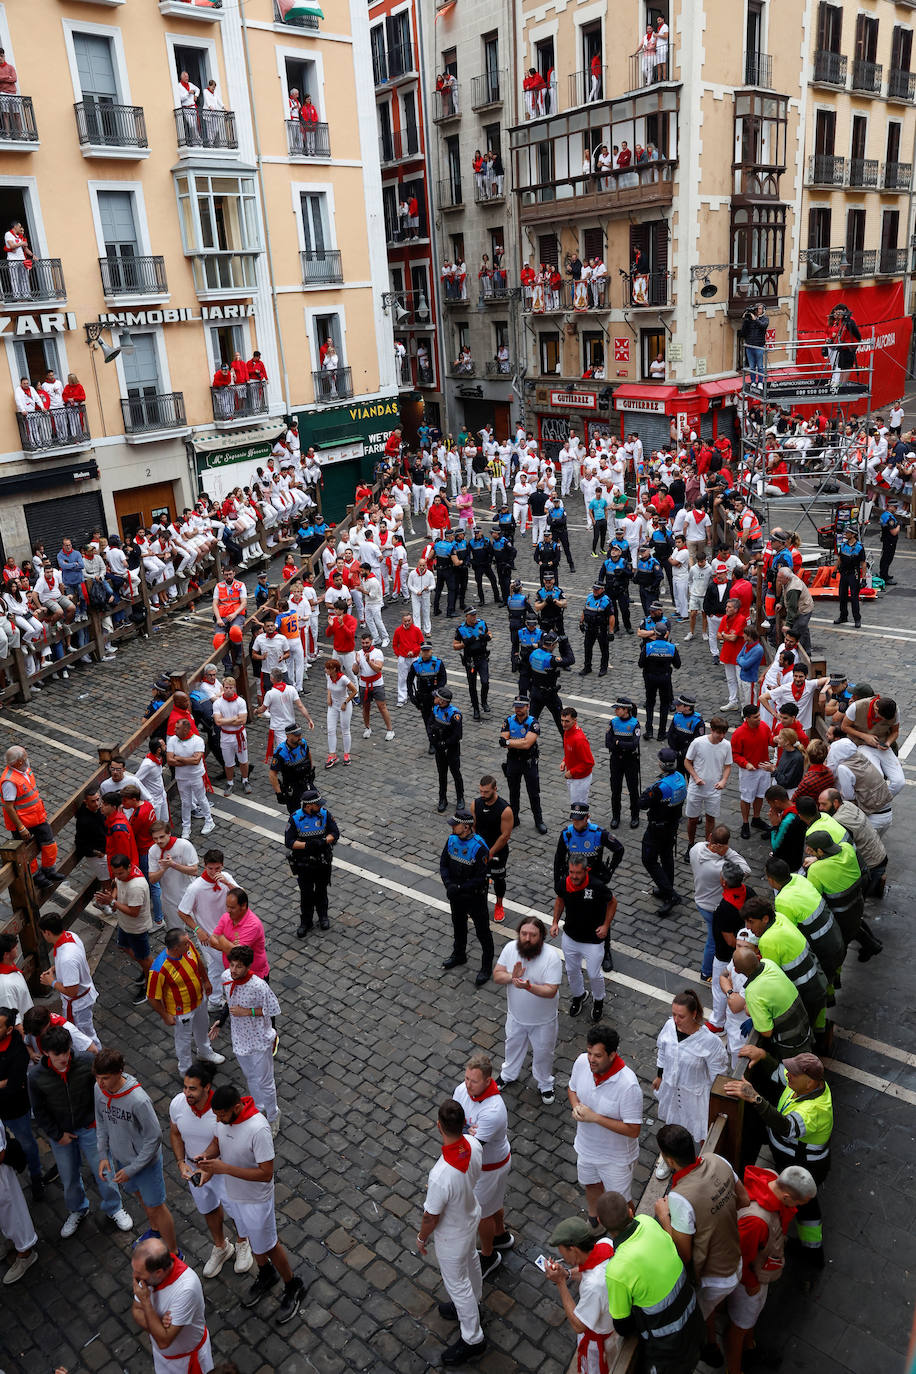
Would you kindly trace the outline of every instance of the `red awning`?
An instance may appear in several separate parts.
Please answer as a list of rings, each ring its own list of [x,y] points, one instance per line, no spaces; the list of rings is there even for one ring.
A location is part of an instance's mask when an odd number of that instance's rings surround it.
[[[656,383],[657,384],[623,384],[614,388],[613,399],[648,400],[668,400],[678,396],[678,389],[675,385]]]
[[[741,391],[742,387],[742,379],[738,376],[732,376],[698,383],[696,389],[699,394],[710,400],[717,397],[732,395]]]

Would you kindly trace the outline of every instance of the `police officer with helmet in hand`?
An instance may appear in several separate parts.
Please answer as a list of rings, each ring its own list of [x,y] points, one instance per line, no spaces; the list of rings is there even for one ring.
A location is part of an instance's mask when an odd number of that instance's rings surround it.
[[[421,646],[419,656],[412,662],[408,671],[407,684],[408,698],[420,712],[429,741],[429,753],[433,755],[434,749],[430,733],[430,723],[437,689],[445,685],[447,681],[447,671],[443,660],[433,653],[433,646],[429,641],[425,641]]]
[[[531,714],[527,697],[518,697],[513,704],[513,712],[505,719],[500,736],[500,746],[508,751],[503,767],[509,789],[509,798],[516,827],[519,823],[521,784],[524,779],[537,832],[546,835],[548,828],[544,821],[541,806],[538,763],[540,724]]]
[[[452,833],[443,848],[440,858],[440,876],[448,896],[453,928],[453,945],[451,953],[442,965],[446,970],[467,963],[467,920],[473,923],[482,954],[481,968],[475,979],[477,987],[485,984],[491,978],[494,954],[494,943],[490,929],[487,902],[488,876],[487,868],[488,846],[473,830],[473,818],[462,802],[451,819]]]
[[[663,748],[658,755],[660,777],[640,795],[639,807],[647,812],[647,822],[642,841],[641,861],[647,872],[656,884],[652,894],[663,901],[656,915],[667,916],[681,900],[674,887],[674,857],[678,827],[687,793],[687,778],[678,770],[676,754],[671,748]]]
[[[641,729],[637,716],[634,702],[629,697],[619,696],[613,707],[614,712],[605,737],[605,743],[610,755],[610,780],[612,800],[612,812],[610,828],[615,830],[620,825],[623,782],[627,784],[631,816],[630,826],[634,829],[639,827],[640,760],[640,745]]]
[[[311,931],[316,911],[320,930],[329,930],[328,903],[328,888],[331,876],[333,848],[341,836],[337,824],[317,790],[310,788],[303,792],[300,806],[291,816],[284,837],[291,869],[296,878],[300,893],[300,921],[296,934],[301,938]]]
[[[445,685],[436,690],[429,726],[430,739],[434,749],[439,782],[439,797],[437,809],[442,814],[447,808],[448,775],[450,771],[456,790],[458,811],[465,807],[464,790],[460,764],[460,743],[463,731],[462,714],[453,704],[453,691]]]
[[[315,772],[308,744],[302,737],[302,730],[294,724],[287,727],[285,742],[277,747],[272,756],[269,765],[268,776],[279,805],[285,805],[291,816],[297,809],[302,793],[314,785]]]

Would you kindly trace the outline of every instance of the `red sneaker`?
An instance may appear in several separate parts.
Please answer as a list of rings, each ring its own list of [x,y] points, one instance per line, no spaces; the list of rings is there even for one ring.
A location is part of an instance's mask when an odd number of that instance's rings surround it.
[[[343,765],[350,765],[351,761],[350,755],[345,753],[342,758]]]
[[[494,912],[494,920],[497,922],[501,922],[505,920],[505,910],[502,901],[498,900],[495,905]]]

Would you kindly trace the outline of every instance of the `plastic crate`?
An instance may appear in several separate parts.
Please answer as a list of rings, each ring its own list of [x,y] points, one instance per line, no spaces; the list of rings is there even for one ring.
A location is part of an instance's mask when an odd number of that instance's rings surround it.
[[[835,549],[835,526],[817,527],[817,540],[819,547],[831,550]]]

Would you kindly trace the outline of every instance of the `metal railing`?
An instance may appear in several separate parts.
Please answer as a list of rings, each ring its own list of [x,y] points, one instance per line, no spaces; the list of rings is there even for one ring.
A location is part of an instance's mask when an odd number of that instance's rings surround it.
[[[438,200],[439,208],[445,210],[462,207],[464,203],[462,191],[462,181],[460,177],[451,177],[438,180]]]
[[[812,80],[817,83],[838,86],[845,86],[847,73],[847,59],[845,55],[828,50],[817,49],[815,53]]]
[[[479,305],[484,306],[503,303],[510,298],[510,289],[505,279],[498,281],[492,277],[480,279],[480,287],[478,299]]]
[[[836,248],[825,247],[821,248],[809,247],[805,252],[807,267],[807,279],[821,281],[873,276],[875,272],[877,255],[876,250],[848,250],[844,247]]]
[[[476,377],[478,374],[477,364],[473,360],[465,362],[460,362],[454,361],[449,364],[448,373],[450,377],[457,378]]]
[[[216,291],[252,291],[256,284],[256,262],[260,249],[244,252],[214,252],[193,255],[192,266],[196,292],[201,293]]]
[[[629,57],[629,80],[628,91],[635,91],[662,81],[674,80],[673,71],[673,62],[675,46],[670,35],[665,49],[659,54],[657,46],[655,52],[647,53],[640,48]]]
[[[375,86],[381,87],[416,71],[414,60],[412,43],[408,41],[404,43],[391,45],[384,54],[373,53],[373,71]]]
[[[414,158],[420,156],[419,133],[417,125],[412,125],[404,129],[394,130],[381,133],[379,139],[381,164],[386,165],[406,159]]]
[[[265,414],[268,409],[266,384],[257,378],[246,383],[232,384],[222,387],[210,386],[213,420],[225,422],[249,418]]]
[[[772,55],[758,52],[747,52],[745,58],[744,83],[749,86],[762,87],[768,89],[772,87]]]
[[[849,158],[849,187],[860,189],[877,188],[879,180],[879,163],[877,159],[855,158]]]
[[[484,204],[491,202],[502,203],[505,199],[505,174],[500,174],[498,181],[490,179],[490,175],[488,171],[480,182],[476,173],[474,177],[475,203]]]
[[[159,393],[121,398],[121,406],[125,433],[129,435],[185,427],[186,423],[183,392]]]
[[[913,102],[916,98],[916,73],[906,70],[890,68],[888,74],[887,99]]]
[[[122,256],[100,258],[99,263],[104,295],[108,297],[127,295],[138,296],[165,295],[168,289],[164,260],[163,256]]]
[[[472,78],[472,109],[477,110],[503,103],[507,77],[507,73],[501,69],[487,72]]]
[[[911,190],[913,164],[909,162],[888,161],[884,165],[882,183],[885,190],[907,191]]]
[[[300,250],[303,284],[307,286],[316,284],[339,283],[343,282],[341,250]]]
[[[458,84],[431,91],[432,118],[434,123],[441,123],[459,117],[461,113],[459,89]]]
[[[883,74],[883,65],[857,58],[853,61],[851,86],[854,91],[870,94],[880,95],[881,91]]]
[[[53,301],[66,299],[66,288],[60,259],[33,259],[29,262],[25,260],[0,260],[0,302],[7,304],[31,301]]]
[[[30,97],[13,94],[2,94],[0,98],[0,142],[38,142],[38,133],[34,115],[33,103]]]
[[[285,18],[281,15],[278,4],[274,1],[274,22],[283,24],[287,26],[317,31],[319,27],[319,21],[318,16],[313,14],[297,16],[292,18]]]
[[[238,138],[234,112],[192,108],[179,108],[174,111],[178,148],[197,148],[238,149]]]
[[[414,242],[428,237],[428,230],[424,206],[419,206],[417,218],[418,222],[415,227],[408,224],[407,218],[401,219],[385,215],[386,242],[391,245],[403,244],[409,242]]]
[[[290,120],[286,122],[288,151],[291,156],[327,158],[331,156],[329,137],[329,127],[327,123],[320,122],[305,124],[300,120]]]
[[[607,66],[602,64],[599,75],[593,75],[591,70],[579,70],[568,75],[568,96],[570,108],[604,99],[607,86]]]
[[[659,308],[670,304],[670,275],[666,272],[655,271],[643,273],[632,273],[623,284],[623,294],[622,305],[626,308]]]
[[[17,413],[17,417],[22,450],[27,453],[40,452],[90,443],[91,439],[85,404],[81,403],[56,408],[48,411],[35,411],[28,414]]]
[[[74,106],[76,116],[79,142],[82,147],[95,146],[143,149],[149,147],[143,107],[116,104],[96,96],[88,97]]]
[[[846,181],[846,161],[844,157],[828,154],[813,154],[809,159],[808,181],[814,185],[843,187]]]
[[[500,360],[487,361],[485,368],[486,376],[506,377],[510,376],[512,371],[512,365],[511,360],[500,361]]]
[[[435,386],[435,377],[433,368],[430,362],[422,362],[418,356],[417,361],[417,371],[416,373],[418,386],[430,388]]]
[[[332,404],[340,400],[352,397],[353,392],[351,368],[347,366],[339,366],[334,369],[323,369],[312,372],[314,396],[315,402],[319,404]]]
[[[899,248],[883,248],[878,251],[877,273],[881,275],[894,275],[903,274],[906,270],[907,249]]]

